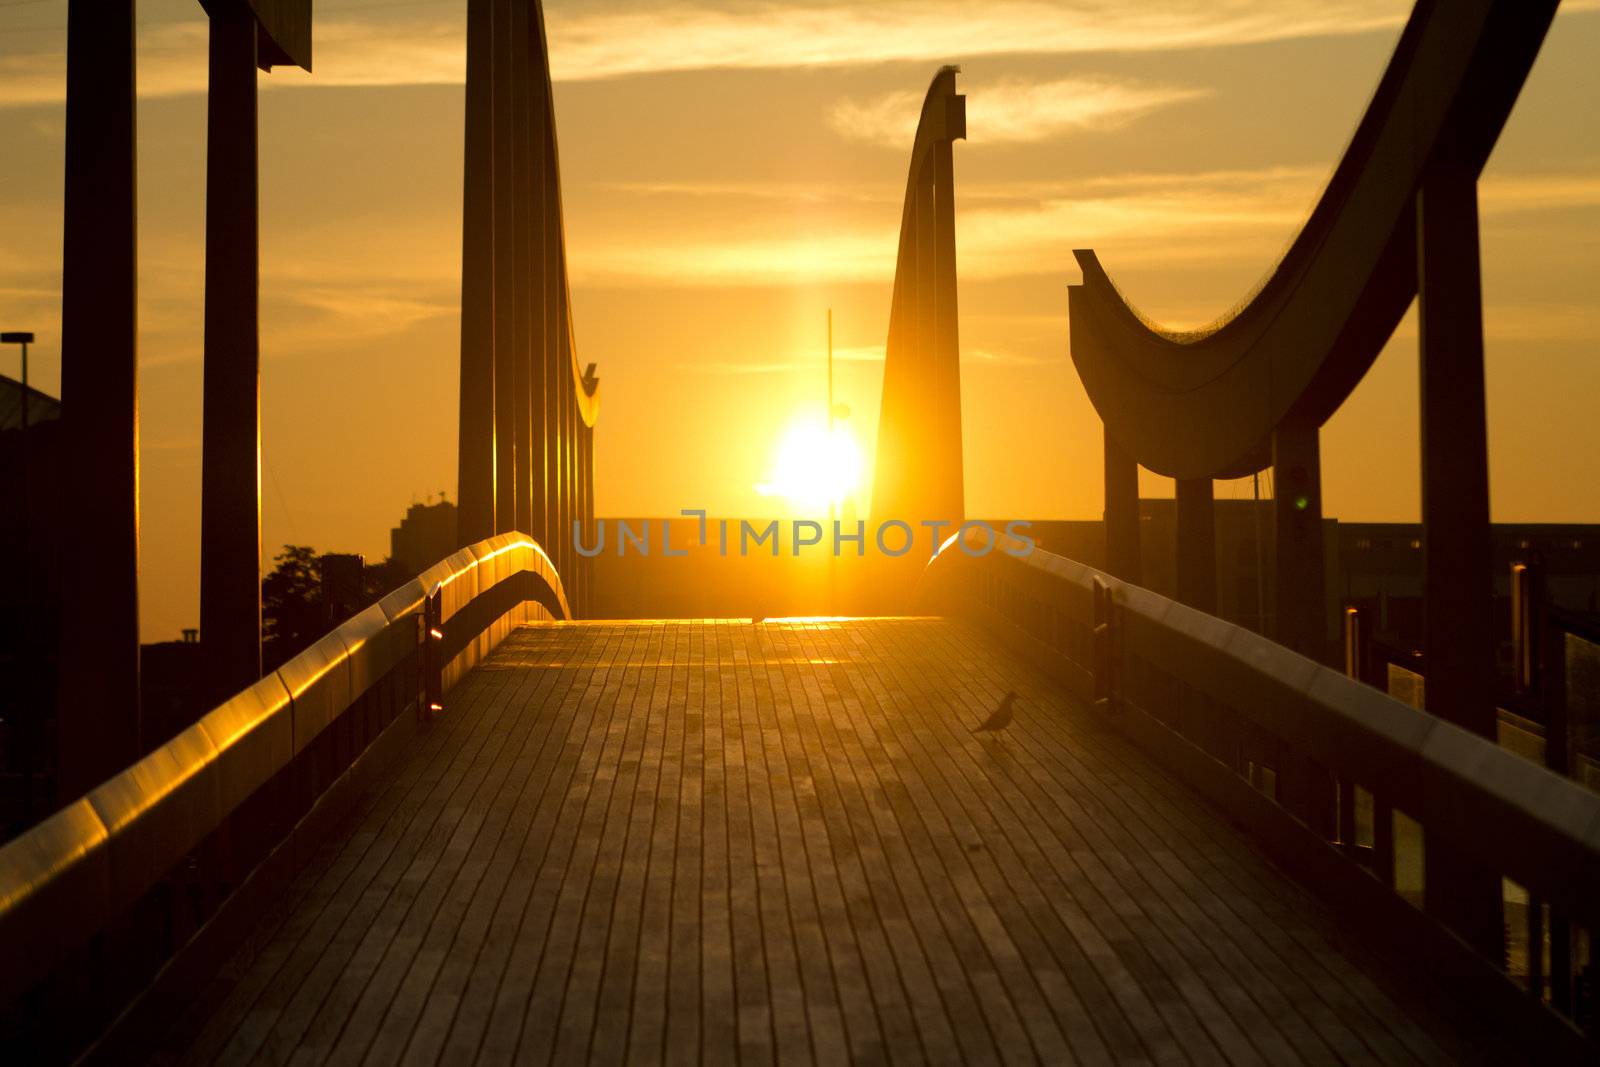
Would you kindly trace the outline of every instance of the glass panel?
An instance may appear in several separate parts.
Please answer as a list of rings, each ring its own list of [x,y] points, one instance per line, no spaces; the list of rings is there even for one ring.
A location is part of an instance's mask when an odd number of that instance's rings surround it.
[[[1423,830],[1421,824],[1398,810],[1393,810],[1393,823],[1395,858],[1394,867],[1396,892],[1418,909],[1423,908],[1424,878],[1424,853]]]
[[[1354,819],[1355,839],[1353,843],[1360,847],[1371,848],[1375,845],[1373,820],[1374,810],[1374,801],[1371,792],[1359,786],[1354,786]]]
[[[1506,969],[1509,976],[1526,990],[1529,984],[1529,896],[1525,889],[1510,879],[1502,878],[1503,915],[1506,932]]]
[[[1497,740],[1500,746],[1523,758],[1542,766],[1545,762],[1546,745],[1543,726],[1513,712],[1497,708]]]
[[[1387,665],[1387,689],[1389,694],[1402,702],[1419,709],[1424,708],[1424,681],[1423,676],[1392,663]]]

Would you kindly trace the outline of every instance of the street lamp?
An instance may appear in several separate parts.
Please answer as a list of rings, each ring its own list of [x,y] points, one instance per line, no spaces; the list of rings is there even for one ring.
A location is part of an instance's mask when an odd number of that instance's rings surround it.
[[[16,344],[21,346],[21,428],[26,431],[29,424],[28,349],[28,345],[34,342],[35,338],[32,332],[15,331],[0,333],[0,344]]]

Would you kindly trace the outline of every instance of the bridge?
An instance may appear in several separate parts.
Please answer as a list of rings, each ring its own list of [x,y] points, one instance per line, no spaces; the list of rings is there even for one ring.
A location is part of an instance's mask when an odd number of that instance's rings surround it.
[[[1501,745],[1494,686],[1475,183],[1556,10],[1545,0],[1420,0],[1353,140],[1305,228],[1259,290],[1210,330],[1177,334],[1139,316],[1090,251],[1071,299],[1072,354],[1106,429],[1105,570],[968,520],[962,491],[952,146],[967,130],[954,67],[933,77],[912,151],[888,341],[874,514],[937,521],[954,531],[933,554],[863,553],[881,611],[847,617],[613,620],[591,618],[593,565],[570,532],[591,526],[600,379],[578,359],[569,299],[548,41],[536,2],[469,0],[462,283],[459,548],[269,673],[261,663],[254,182],[254,68],[311,63],[310,2],[210,3],[212,104],[208,228],[203,623],[210,709],[171,738],[142,737],[138,682],[132,5],[71,1],[62,414],[68,471],[97,511],[69,516],[56,812],[0,847],[0,1023],[8,1050],[36,1061],[272,1062],[876,1061],[1071,1062],[1587,1062],[1597,1058],[1593,934],[1600,922],[1600,796],[1573,778],[1591,760],[1566,721],[1566,635],[1596,639],[1591,620],[1551,604],[1535,560],[1515,572],[1516,711],[1539,729],[1538,759]],[[1414,297],[1421,309],[1427,614],[1421,708],[1371,683],[1378,656],[1358,612],[1345,614],[1343,663],[1324,640],[1319,428],[1360,379]],[[1270,468],[1275,471],[1272,632],[1259,634],[1217,616],[1212,480]],[[1177,598],[1141,586],[1138,467],[1178,479]]]

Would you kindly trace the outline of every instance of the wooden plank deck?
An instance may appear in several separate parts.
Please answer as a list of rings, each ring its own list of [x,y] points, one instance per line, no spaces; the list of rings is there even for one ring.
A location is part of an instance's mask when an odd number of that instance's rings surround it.
[[[1349,945],[1319,904],[1280,875],[1225,824],[1036,672],[968,624],[925,619],[547,624],[522,628],[450,695],[446,715],[414,740],[398,767],[311,863],[176,1030],[166,1058],[187,1062],[795,1062],[1453,1062],[1490,1056],[1438,995],[1397,980]],[[971,733],[1010,690],[1017,693],[1013,725],[995,735]]]

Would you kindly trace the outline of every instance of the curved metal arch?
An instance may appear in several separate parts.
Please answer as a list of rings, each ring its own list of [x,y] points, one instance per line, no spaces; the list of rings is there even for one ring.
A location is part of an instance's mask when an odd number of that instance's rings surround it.
[[[925,519],[960,520],[964,515],[953,193],[952,142],[966,137],[965,97],[956,93],[957,66],[944,66],[935,75],[924,99],[912,152],[904,202],[886,352],[873,493],[873,514],[913,521]]]
[[[542,83],[543,128],[547,133],[545,181],[549,183],[553,197],[552,222],[556,246],[559,250],[559,306],[568,358],[566,362],[578,415],[584,426],[593,429],[599,418],[599,379],[585,373],[578,360],[574,328],[570,308],[570,288],[566,249],[567,245],[560,175],[559,149],[554,108],[553,83],[549,60],[549,50],[542,3],[534,3],[531,16],[536,20],[535,58]]]
[[[1070,288],[1071,350],[1081,378],[1111,437],[1138,463],[1160,474],[1181,479],[1238,476],[1266,466],[1271,432],[1292,412],[1318,426],[1337,409],[1374,361],[1416,293],[1416,195],[1425,174],[1440,160],[1481,171],[1535,59],[1559,0],[1418,0],[1365,115],[1309,220],[1257,292],[1214,326],[1192,334],[1165,330],[1147,321],[1120,293],[1092,250],[1076,251],[1084,281]]]

